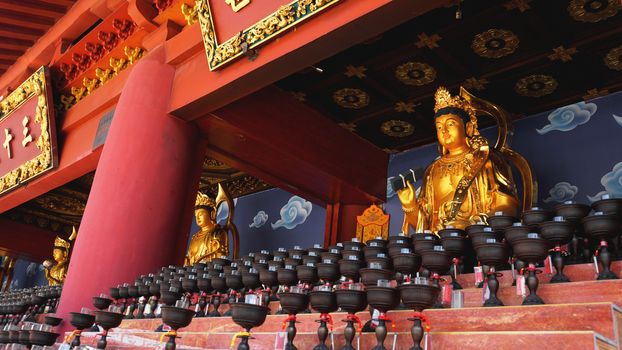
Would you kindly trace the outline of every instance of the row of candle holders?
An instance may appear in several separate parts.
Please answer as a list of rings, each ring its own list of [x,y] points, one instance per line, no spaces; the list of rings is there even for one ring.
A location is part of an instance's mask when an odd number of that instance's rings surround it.
[[[219,307],[221,303],[231,303],[229,312],[235,321],[248,331],[270,312],[266,306],[272,300],[280,300],[281,312],[288,314],[288,350],[294,349],[295,315],[311,307],[320,312],[320,350],[325,339],[325,325],[330,308],[322,308],[320,300],[334,294],[336,306],[349,313],[344,336],[351,341],[354,335],[352,323],[356,321],[354,314],[369,305],[382,312],[377,329],[379,342],[377,349],[383,349],[386,314],[400,298],[405,305],[415,310],[414,349],[418,349],[422,308],[433,306],[441,287],[441,276],[451,270],[453,288],[462,288],[454,279],[461,263],[472,252],[483,268],[490,295],[483,306],[502,306],[502,301],[497,298],[499,269],[511,262],[521,274],[526,273],[525,283],[529,291],[522,304],[540,304],[544,301],[536,295],[538,283],[536,266],[552,254],[557,273],[552,279],[553,283],[570,281],[563,273],[562,246],[576,244],[598,242],[598,258],[602,267],[598,279],[618,278],[610,269],[611,257],[608,250],[608,240],[615,244],[621,233],[622,199],[604,198],[589,206],[572,202],[562,203],[551,211],[535,207],[522,213],[522,220],[499,212],[488,218],[488,222],[471,225],[464,230],[448,227],[435,234],[424,232],[410,236],[391,236],[386,240],[377,238],[364,243],[354,240],[326,248],[316,245],[305,250],[299,247],[254,253],[232,261],[225,257],[215,258],[210,263],[183,267],[168,266],[153,274],[138,277],[133,285],[127,284],[109,289],[112,299],[100,298],[116,308],[114,324],[124,318],[144,318],[162,316],[163,322],[173,328],[166,349],[175,349],[175,330],[189,325],[193,317],[220,316]],[[248,349],[248,337],[243,334],[239,349]],[[394,280],[397,287],[378,285],[378,281]],[[367,289],[355,289],[359,280]],[[365,295],[365,302],[353,295]],[[354,303],[364,306],[360,309],[353,307]],[[384,306],[379,302],[386,297]]]
[[[62,286],[41,286],[32,288],[11,290],[0,293],[0,326],[4,326],[10,324],[15,324],[25,321],[34,321],[37,315],[51,313],[55,312],[62,289]]]
[[[22,349],[42,349],[54,345],[60,333],[54,332],[54,327],[58,326],[63,320],[52,315],[47,315],[44,320],[44,324],[40,324],[35,322],[29,322],[25,321],[14,324],[12,323],[4,325],[0,331],[0,344],[5,345],[4,349],[9,349],[13,350]]]

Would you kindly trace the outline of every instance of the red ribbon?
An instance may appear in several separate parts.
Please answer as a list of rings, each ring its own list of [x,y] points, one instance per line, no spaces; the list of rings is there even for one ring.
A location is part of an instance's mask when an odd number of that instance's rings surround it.
[[[529,264],[527,268],[527,271],[536,271],[536,268],[534,264]]]
[[[386,322],[390,322],[391,324],[392,330],[396,329],[395,328],[395,324],[385,313],[381,313],[378,318],[378,320],[381,320]]]
[[[427,317],[421,312],[416,312],[413,314],[413,318],[418,319],[420,319],[424,327],[424,331],[426,332],[430,332],[431,326],[431,325]]]
[[[347,316],[346,320],[349,321],[353,321],[357,323],[358,327],[358,332],[361,333],[362,329],[362,324],[360,318],[359,318],[354,314],[347,314]]]
[[[288,315],[286,319],[282,322],[282,329],[283,331],[286,327],[289,321],[296,321],[296,315],[291,314],[289,315]]]
[[[332,333],[333,329],[333,320],[331,315],[330,314],[322,313],[320,316],[320,321],[325,322],[326,322],[329,324],[329,328]]]

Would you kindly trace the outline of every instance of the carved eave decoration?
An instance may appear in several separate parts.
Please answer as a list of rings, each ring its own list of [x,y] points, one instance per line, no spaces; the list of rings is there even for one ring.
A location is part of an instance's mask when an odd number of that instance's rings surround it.
[[[271,40],[285,31],[307,20],[333,5],[337,4],[341,0],[296,0],[286,5],[281,6],[278,10],[246,29],[237,34],[223,43],[218,42],[209,2],[209,0],[196,0],[196,7],[206,53],[210,70],[215,70]]]
[[[37,98],[37,104],[34,118],[34,122],[40,125],[41,132],[35,141],[36,146],[40,152],[37,156],[27,161],[18,167],[7,173],[0,178],[0,195],[15,188],[21,184],[26,182],[54,168],[58,163],[55,146],[53,141],[55,137],[54,132],[54,119],[53,108],[49,108],[52,99],[49,87],[49,75],[46,67],[41,67],[8,96],[0,102],[0,121],[10,116],[12,112],[16,110],[31,98]]]

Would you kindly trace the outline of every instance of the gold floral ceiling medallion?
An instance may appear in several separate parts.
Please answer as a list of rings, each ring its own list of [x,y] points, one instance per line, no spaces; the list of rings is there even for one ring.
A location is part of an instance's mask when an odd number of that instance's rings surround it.
[[[605,20],[616,15],[622,6],[619,0],[572,0],[567,9],[572,18],[577,21],[584,22],[593,23]]]
[[[401,138],[409,136],[414,133],[414,127],[411,123],[401,120],[390,120],[382,123],[380,128],[382,133],[389,136],[397,138]]]
[[[354,109],[358,109],[363,108],[369,105],[370,98],[368,94],[360,89],[349,88],[345,88],[335,91],[333,94],[333,100],[340,106],[344,108]]]
[[[500,58],[514,53],[519,44],[519,39],[514,33],[508,30],[500,29],[491,29],[476,35],[473,40],[471,47],[476,54],[482,57],[489,58]]]
[[[558,82],[552,77],[547,75],[536,74],[521,78],[516,84],[514,90],[519,94],[523,96],[530,97],[539,97],[547,95],[552,93],[558,86]]]
[[[432,82],[436,79],[436,72],[434,68],[427,64],[419,62],[408,62],[399,66],[398,66],[395,72],[396,78],[406,85],[422,86],[428,84]]]
[[[607,54],[604,59],[604,61],[608,68],[613,70],[622,71],[622,46],[618,46],[610,50]]]

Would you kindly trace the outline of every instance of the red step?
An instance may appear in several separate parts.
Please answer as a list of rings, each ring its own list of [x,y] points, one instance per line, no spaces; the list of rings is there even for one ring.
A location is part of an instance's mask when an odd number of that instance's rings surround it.
[[[615,350],[619,348],[612,341],[593,331],[505,331],[503,332],[431,332],[429,340],[428,350],[467,350],[492,349],[515,350],[540,349],[566,349],[570,346],[575,349]],[[181,338],[177,339],[177,348],[181,350],[190,349],[216,349],[220,350],[229,349],[233,333],[181,333]],[[159,341],[160,334],[150,332],[138,335],[119,333],[109,335],[109,350],[121,349],[126,350],[151,350],[162,345]],[[255,332],[249,342],[252,350],[274,350],[278,335],[275,333],[267,333]],[[294,343],[299,349],[312,349],[317,343],[317,334],[308,332],[299,332],[296,336]],[[396,339],[395,349],[409,349],[413,344],[412,339],[409,332],[398,332]],[[358,342],[355,337],[354,345],[362,349],[371,349],[376,343],[375,334],[367,333],[361,336]],[[92,345],[96,343],[95,333],[84,333],[83,338],[83,345]],[[335,348],[339,349],[344,343],[343,335],[334,335]],[[394,337],[391,332],[385,341],[385,346],[390,350],[393,345]]]
[[[573,282],[596,280],[596,275],[593,264],[576,264],[572,265],[569,265],[564,268],[564,274]],[[471,288],[475,287],[475,277],[473,273],[469,274],[458,275],[457,281],[460,283],[463,288]],[[498,278],[500,286],[511,286],[513,280],[511,270],[497,271],[500,272],[504,275]],[[620,277],[622,277],[622,261],[616,261],[611,264],[611,270]],[[550,278],[554,275],[543,273],[538,275],[541,284],[549,284]],[[539,268],[540,270],[544,270],[543,268]]]

